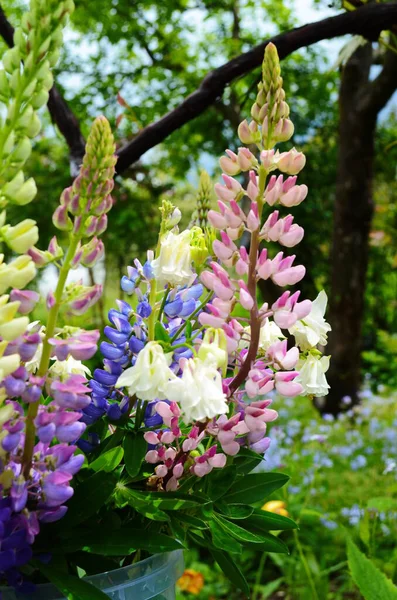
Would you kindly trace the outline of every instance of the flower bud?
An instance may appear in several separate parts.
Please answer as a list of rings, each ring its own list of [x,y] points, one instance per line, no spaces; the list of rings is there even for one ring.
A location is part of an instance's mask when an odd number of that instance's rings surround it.
[[[4,339],[2,340],[12,341],[22,335],[26,330],[29,323],[28,317],[22,316],[0,325],[0,336]]]
[[[260,142],[260,132],[258,131],[258,127],[257,123],[253,120],[249,125],[246,119],[240,123],[238,130],[238,135],[242,143],[247,144],[255,144]]]
[[[299,173],[304,167],[306,162],[306,158],[302,152],[298,152],[294,147],[290,151],[280,154],[277,158],[277,168],[283,172],[291,175],[295,175]]]
[[[16,288],[22,289],[35,277],[36,273],[36,269],[33,261],[29,255],[23,255],[18,257],[9,264],[9,266],[12,270],[11,285]]]
[[[59,205],[56,209],[53,214],[52,220],[55,227],[63,231],[70,231],[73,226],[71,221],[68,215],[68,211],[66,205]]]
[[[15,252],[19,254],[23,254],[38,241],[38,229],[36,225],[36,222],[31,219],[25,219],[14,227],[7,225],[1,231],[2,236],[7,245]]]
[[[31,290],[23,290],[13,289],[10,294],[10,301],[19,303],[18,312],[23,315],[29,314],[34,308],[41,296],[36,292]]]
[[[240,173],[241,169],[238,162],[236,154],[230,150],[226,150],[227,156],[220,157],[219,163],[223,171],[228,175],[232,176],[236,175]]]

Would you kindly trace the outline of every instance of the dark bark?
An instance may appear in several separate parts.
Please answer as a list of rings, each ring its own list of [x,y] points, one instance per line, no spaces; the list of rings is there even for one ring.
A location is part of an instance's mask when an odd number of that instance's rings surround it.
[[[351,12],[345,13],[294,29],[275,36],[257,46],[207,74],[198,88],[177,107],[156,122],[142,129],[136,137],[117,152],[119,157],[116,167],[117,172],[121,173],[150,149],[164,140],[172,133],[201,114],[221,97],[226,87],[234,80],[244,75],[261,65],[266,45],[270,42],[276,44],[281,60],[298,49],[314,44],[323,39],[329,39],[350,33],[361,35],[375,41],[381,31],[389,28],[397,22],[397,2],[384,4],[368,5]]]
[[[375,133],[378,113],[385,105],[397,86],[397,55],[390,51],[386,53],[383,70],[374,82],[368,81],[372,59],[372,48],[370,43],[358,49],[347,62],[342,74],[339,103],[339,150],[331,262],[331,286],[329,315],[332,331],[330,337],[329,352],[332,356],[328,380],[331,387],[330,394],[326,397],[322,410],[334,414],[340,412],[342,397],[351,396],[353,403],[357,403],[360,384],[360,358],[362,347],[362,333],[365,287],[369,248],[369,235],[374,208],[372,190]]]

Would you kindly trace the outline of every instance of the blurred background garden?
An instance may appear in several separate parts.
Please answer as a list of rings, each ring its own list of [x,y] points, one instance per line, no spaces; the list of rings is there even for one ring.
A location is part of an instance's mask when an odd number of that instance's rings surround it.
[[[255,600],[275,599],[336,600],[362,598],[348,571],[346,544],[347,536],[393,581],[397,581],[397,96],[397,27],[374,36],[342,35],[287,54],[282,62],[283,80],[297,133],[292,143],[306,154],[307,163],[300,182],[309,185],[308,199],[300,206],[299,221],[306,232],[296,254],[309,273],[301,284],[303,297],[314,299],[323,287],[330,298],[327,317],[333,328],[327,354],[331,354],[330,393],[322,403],[273,397],[279,420],[268,429],[273,442],[260,469],[283,471],[292,477],[284,492],[266,499],[267,510],[290,516],[299,523],[300,530],[280,534],[291,554],[263,554],[249,549],[236,559],[246,574]],[[39,247],[46,248],[53,234],[51,216],[81,157],[81,149],[94,117],[103,113],[110,121],[120,149],[139,137],[140,132],[177,106],[199,86],[206,74],[277,34],[314,21],[363,9],[362,0],[143,0],[78,0],[56,75],[57,94],[67,100],[67,110],[62,116],[59,102],[43,112],[44,128],[34,147],[27,171],[34,172],[39,194],[23,211],[38,222],[41,234]],[[105,237],[106,257],[94,270],[77,269],[73,280],[104,284],[104,299],[83,320],[103,329],[108,310],[121,295],[118,282],[135,257],[142,258],[156,244],[161,200],[168,198],[181,209],[186,227],[195,208],[201,170],[206,170],[215,184],[220,178],[218,159],[225,149],[239,147],[236,130],[254,100],[260,70],[258,65],[232,81],[195,119],[185,115],[177,128],[159,144],[154,140],[149,150],[128,161],[116,179],[115,202]],[[186,572],[178,587],[179,599],[238,599],[243,597],[215,567],[205,549],[186,554]],[[2,0],[0,20],[2,51],[6,48],[8,23],[18,23],[27,4],[22,0]],[[54,276],[51,266],[44,270],[40,285],[46,291]],[[271,302],[275,292],[265,281],[261,299]],[[64,132],[53,122],[66,116]],[[67,324],[80,325],[82,317],[71,317]],[[46,310],[43,305],[36,310],[36,320]]]

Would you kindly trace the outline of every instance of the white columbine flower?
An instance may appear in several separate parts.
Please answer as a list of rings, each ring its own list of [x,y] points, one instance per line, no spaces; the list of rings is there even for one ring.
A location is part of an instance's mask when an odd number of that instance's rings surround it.
[[[274,321],[270,321],[267,317],[263,323],[260,329],[260,335],[258,349],[266,352],[270,346],[274,343],[286,338],[285,337],[281,330]],[[245,338],[240,345],[241,348],[249,346],[249,343]],[[246,327],[245,331],[250,337],[250,327]]]
[[[314,347],[318,344],[325,345],[327,344],[327,333],[331,330],[331,326],[325,321],[324,316],[327,304],[327,296],[323,289],[312,303],[311,312],[303,320],[299,320],[288,330],[295,337],[297,345],[299,346],[301,350],[308,350]]]
[[[171,231],[165,234],[161,241],[160,254],[151,264],[155,277],[161,286],[168,284],[181,286],[188,285],[194,276],[191,266],[191,249],[190,247],[191,233],[189,229],[177,235]]]
[[[299,374],[295,381],[303,386],[304,390],[304,394],[319,397],[327,395],[330,387],[326,379],[325,374],[329,368],[330,360],[330,356],[322,356],[309,353],[307,357],[298,361],[297,368]]]
[[[162,400],[167,397],[165,390],[169,380],[176,377],[169,367],[172,360],[172,354],[165,355],[161,346],[156,341],[150,341],[139,353],[135,365],[125,370],[120,376],[116,384],[116,388],[127,387],[128,391],[131,396],[135,394],[139,399],[151,401],[157,399]]]
[[[79,360],[74,359],[70,354],[66,360],[62,361],[55,359],[49,370],[50,376],[54,379],[59,379],[62,381],[66,380],[70,375],[75,374],[86,376],[86,375],[91,376],[90,369],[86,366]]]
[[[168,383],[167,390],[167,398],[171,401],[176,401],[179,405],[184,416],[184,422],[187,424],[196,421],[203,421],[228,412],[228,406],[226,400],[226,396],[223,391],[221,375],[217,370],[215,366],[207,364],[197,358],[195,359],[190,359],[185,362],[181,378],[176,378]]]

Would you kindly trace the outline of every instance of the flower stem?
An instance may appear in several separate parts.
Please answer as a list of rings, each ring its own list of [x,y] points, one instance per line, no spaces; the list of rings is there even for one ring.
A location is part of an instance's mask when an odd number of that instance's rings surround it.
[[[314,581],[311,574],[310,568],[305,555],[302,547],[300,541],[298,533],[296,529],[294,529],[293,532],[294,537],[302,565],[304,569],[311,589],[312,595],[313,600],[319,600],[317,592]]]
[[[267,553],[263,552],[261,556],[255,580],[255,584],[253,593],[252,600],[257,600],[259,597],[259,587],[263,574],[265,564],[267,557]]]
[[[229,386],[230,396],[236,391],[246,378],[249,372],[252,363],[256,357],[259,345],[261,321],[259,315],[256,293],[257,284],[256,275],[256,269],[260,240],[260,236],[261,220],[263,208],[263,196],[265,188],[267,175],[267,172],[262,165],[259,169],[259,175],[258,194],[256,199],[258,207],[259,223],[258,228],[251,233],[251,238],[249,258],[249,269],[247,283],[248,290],[252,298],[254,303],[250,313],[250,336],[251,336],[249,349],[245,360],[241,368],[232,381]]]
[[[59,273],[59,277],[54,295],[55,302],[49,311],[45,337],[43,341],[42,355],[37,375],[44,378],[48,370],[51,352],[51,347],[49,340],[54,335],[66,280],[71,267],[71,262],[75,254],[79,241],[79,236],[72,235],[70,239],[70,245]],[[24,449],[22,461],[24,466],[23,471],[25,478],[29,476],[36,434],[34,422],[38,412],[40,401],[30,404],[26,419],[26,432]]]

